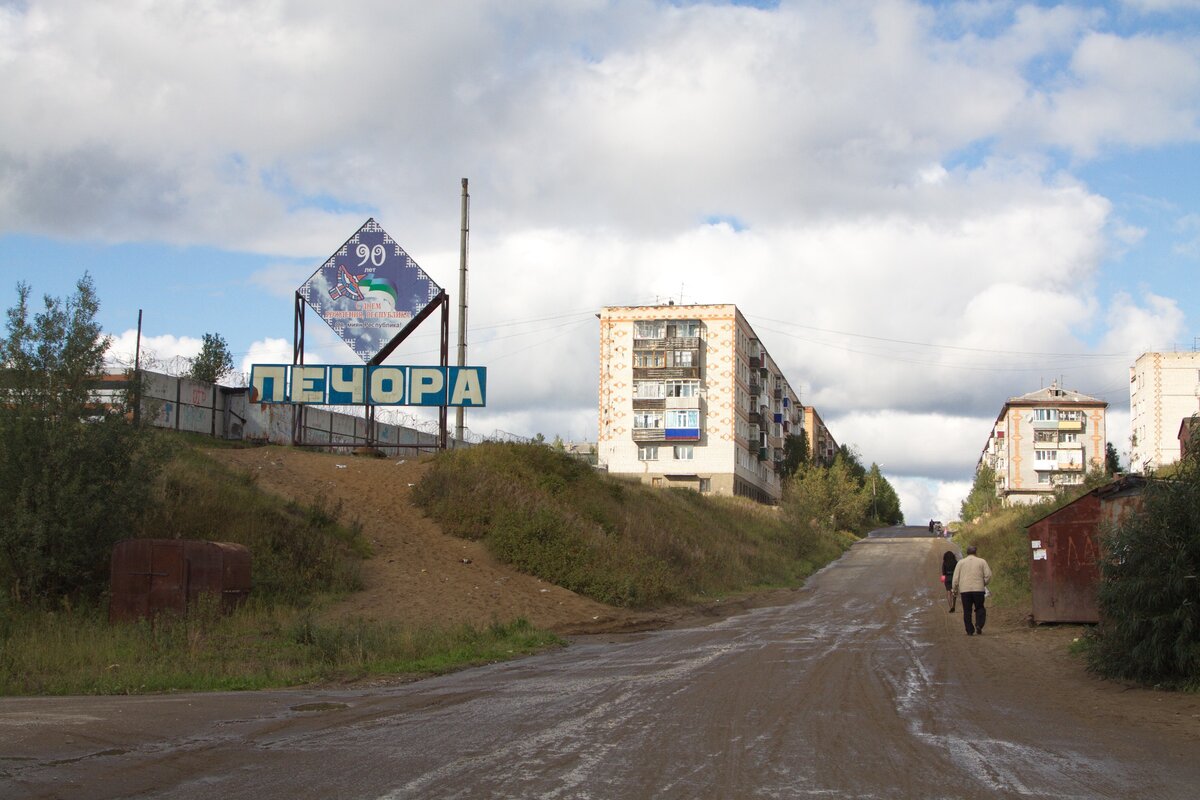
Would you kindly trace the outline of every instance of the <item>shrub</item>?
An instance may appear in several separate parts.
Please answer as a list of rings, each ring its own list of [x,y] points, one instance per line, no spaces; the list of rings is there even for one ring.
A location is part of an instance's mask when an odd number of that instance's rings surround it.
[[[1152,684],[1158,683],[1176,686],[1200,684],[1200,460],[1193,456],[1179,463],[1173,480],[1151,481],[1144,492],[1144,507],[1105,536],[1098,601],[1102,620],[1088,654],[1090,667],[1100,674]]]
[[[29,319],[28,286],[18,285],[18,304],[8,311],[7,336],[0,340],[0,474],[0,574],[10,598],[18,603],[47,604],[98,595],[106,581],[110,548],[136,525],[145,507],[149,490],[164,455],[157,438],[134,426],[124,413],[123,397],[105,406],[94,401],[90,382],[101,369],[108,343],[94,319],[99,307],[89,277],[79,280],[75,294],[65,301],[46,297],[44,310]]]

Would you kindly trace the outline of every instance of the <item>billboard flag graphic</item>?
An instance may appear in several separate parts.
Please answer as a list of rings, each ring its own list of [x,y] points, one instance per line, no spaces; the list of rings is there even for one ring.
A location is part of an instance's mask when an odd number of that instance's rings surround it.
[[[365,362],[369,362],[439,296],[442,290],[372,217],[297,290],[300,296],[350,347]]]

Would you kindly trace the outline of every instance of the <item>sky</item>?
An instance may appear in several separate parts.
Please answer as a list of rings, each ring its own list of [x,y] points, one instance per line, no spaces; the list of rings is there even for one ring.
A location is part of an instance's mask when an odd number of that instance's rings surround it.
[[[370,216],[457,302],[462,177],[471,181],[468,363],[488,366],[488,408],[467,412],[471,433],[596,439],[599,309],[607,304],[736,303],[805,402],[816,406],[836,439],[877,464],[897,489],[909,522],[956,518],[990,428],[1006,399],[1058,382],[1109,402],[1108,437],[1124,456],[1128,450],[1128,368],[1142,351],[1193,348],[1200,325],[1200,0],[1116,0],[1104,3],[875,1],[734,3],[698,0],[531,0],[427,2],[279,0],[0,0],[0,305],[11,308],[23,281],[35,296],[66,297],[85,272],[94,280],[114,360],[131,360],[139,310],[143,315],[143,356],[166,371],[184,368],[207,332],[226,339],[241,373],[255,363],[291,362],[294,291]],[[307,314],[306,361],[349,365],[358,359],[320,319]],[[387,363],[430,363],[437,355],[436,325],[402,344]]]

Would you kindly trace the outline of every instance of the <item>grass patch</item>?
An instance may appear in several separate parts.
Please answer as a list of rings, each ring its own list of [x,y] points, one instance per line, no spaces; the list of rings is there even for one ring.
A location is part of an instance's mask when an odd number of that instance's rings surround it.
[[[794,586],[849,547],[845,538],[830,534],[804,539],[781,519],[778,509],[735,498],[705,496],[687,489],[656,489],[599,473],[588,465],[549,448],[535,445],[488,444],[441,454],[413,491],[413,499],[450,534],[484,542],[495,556],[523,571],[613,606],[643,608],[757,588]]]
[[[260,491],[252,475],[230,469],[195,448],[180,445],[164,468],[153,493],[154,503],[132,535],[139,538],[175,538],[231,542],[248,546],[252,560],[253,596],[260,601],[304,606],[321,594],[342,594],[362,588],[360,562],[369,555],[369,547],[356,520],[346,521],[341,506],[319,496],[306,506]]]
[[[536,630],[524,620],[479,629],[468,626],[447,629],[417,628],[355,620],[320,625],[307,610],[255,604],[223,617],[211,606],[194,607],[186,618],[159,617],[154,623],[109,625],[103,612],[95,609],[65,613],[26,611],[7,616],[0,626],[0,694],[123,694],[147,692],[260,689],[408,674],[435,674],[539,651],[562,643],[556,636]]]

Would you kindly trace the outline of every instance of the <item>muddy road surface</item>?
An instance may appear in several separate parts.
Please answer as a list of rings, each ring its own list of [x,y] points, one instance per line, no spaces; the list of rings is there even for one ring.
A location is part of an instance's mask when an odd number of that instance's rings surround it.
[[[894,530],[861,542],[782,605],[761,608],[702,627],[580,639],[561,651],[409,684],[376,688],[136,697],[0,699],[0,797],[9,798],[730,798],[1194,798],[1200,795],[1200,722],[1195,701],[1167,696],[1175,711],[1154,704],[1161,695],[1087,679],[1059,648],[1041,647],[1030,629],[989,623],[985,636],[966,637],[959,614],[948,615],[936,577],[945,541]]]

